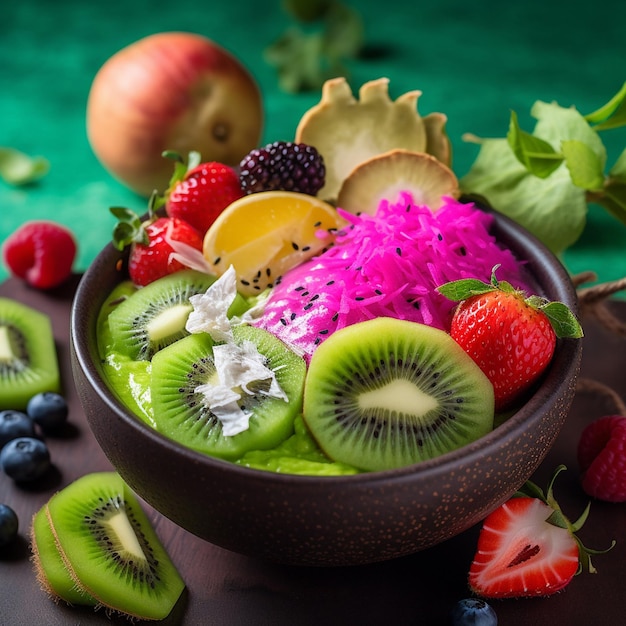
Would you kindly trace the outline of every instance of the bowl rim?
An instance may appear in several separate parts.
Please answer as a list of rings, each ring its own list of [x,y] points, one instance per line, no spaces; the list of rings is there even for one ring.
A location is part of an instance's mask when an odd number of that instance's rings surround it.
[[[576,373],[582,347],[580,340],[558,339],[554,357],[538,388],[523,406],[490,432],[473,442],[432,459],[393,469],[345,475],[312,475],[284,473],[248,467],[201,453],[170,439],[130,412],[107,385],[98,359],[92,358],[96,343],[96,324],[100,308],[108,293],[95,278],[103,266],[117,267],[128,253],[118,251],[111,242],[102,249],[80,279],[71,307],[70,322],[70,341],[74,365],[79,367],[90,386],[111,411],[128,426],[172,452],[218,472],[240,474],[250,480],[286,485],[294,482],[313,485],[328,484],[371,486],[391,480],[407,479],[418,473],[426,479],[458,469],[460,460],[466,465],[475,464],[487,454],[498,449],[510,438],[520,434],[532,423],[542,419],[542,407],[555,395],[559,395],[571,382],[571,377],[557,378],[561,371]],[[519,259],[522,247],[530,253],[523,260],[550,280],[551,299],[565,302],[576,315],[578,308],[577,294],[568,272],[559,260],[538,238],[503,214],[478,202],[474,202],[476,207],[494,216],[492,231],[497,240],[506,239],[506,245]],[[91,307],[89,315],[84,315],[83,309],[87,302]]]

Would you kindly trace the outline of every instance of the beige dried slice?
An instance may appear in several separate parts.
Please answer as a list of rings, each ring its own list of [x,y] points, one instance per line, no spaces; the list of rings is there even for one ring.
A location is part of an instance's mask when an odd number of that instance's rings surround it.
[[[295,141],[314,146],[322,155],[326,168],[326,178],[324,186],[318,193],[319,197],[330,202],[336,201],[342,183],[357,165],[375,156],[396,148],[422,152],[427,149],[427,135],[423,120],[417,110],[417,102],[422,92],[418,90],[407,92],[394,101],[390,99],[388,91],[389,79],[382,78],[363,84],[359,92],[359,99],[355,98],[345,78],[334,78],[324,83],[320,102],[305,113],[298,124]]]
[[[415,204],[426,205],[434,211],[442,205],[442,197],[447,196],[457,198],[459,194],[458,180],[452,170],[431,155],[426,153],[395,149],[372,158],[356,167],[344,181],[338,195],[337,206],[352,213],[362,213],[375,214],[381,200],[398,201],[400,192],[409,192],[412,196]]]
[[[426,152],[432,155],[447,166],[451,166],[452,160],[452,148],[450,140],[446,130],[447,116],[442,113],[434,112],[427,115],[422,118],[423,119],[427,140],[427,145]]]

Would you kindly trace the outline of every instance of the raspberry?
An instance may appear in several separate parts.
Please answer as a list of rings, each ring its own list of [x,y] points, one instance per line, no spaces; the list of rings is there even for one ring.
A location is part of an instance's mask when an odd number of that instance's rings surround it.
[[[32,286],[39,289],[47,289],[58,286],[70,276],[77,249],[73,234],[66,228],[54,222],[43,220],[36,220],[25,223],[6,239],[3,248],[3,255],[5,263],[14,275],[24,280]]]
[[[582,474],[582,487],[587,494],[600,500],[612,502],[626,502],[626,417],[618,415],[611,415],[602,417],[590,423],[582,432],[577,451],[579,464]]]
[[[314,147],[306,144],[281,141],[276,141],[261,148],[253,150],[240,162],[240,180],[242,188],[246,193],[253,193],[262,191],[277,190],[291,191],[304,193],[315,196],[324,184],[325,176],[325,169],[323,158]]]

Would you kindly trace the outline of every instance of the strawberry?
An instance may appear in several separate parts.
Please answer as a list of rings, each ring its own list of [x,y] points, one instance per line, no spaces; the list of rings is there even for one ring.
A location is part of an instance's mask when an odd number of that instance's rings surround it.
[[[515,289],[509,282],[496,280],[497,265],[492,272],[491,282],[488,284],[476,279],[462,279],[441,285],[437,290],[450,300],[461,301],[452,317],[450,334],[473,359],[493,384],[496,410],[501,411],[510,407],[536,382],[546,369],[554,354],[557,337],[582,338],[582,328],[569,308],[561,302],[551,302],[537,295],[526,296],[524,292]]]
[[[158,217],[150,211],[149,218],[144,222],[131,210],[113,206],[110,211],[120,220],[114,229],[113,242],[117,249],[122,250],[127,246],[131,246],[128,262],[129,276],[133,283],[139,286],[143,286],[163,276],[188,267],[192,267],[206,271],[206,263],[202,254],[203,239],[199,232],[184,220],[170,217]]]
[[[45,220],[34,220],[23,224],[6,239],[3,245],[3,255],[5,263],[14,275],[25,280],[30,285],[39,289],[48,289],[58,286],[70,277],[77,250],[76,240],[70,230],[63,226],[54,222]]]
[[[611,502],[626,502],[626,417],[619,415],[610,415],[599,418],[588,424],[581,434],[577,451],[578,461],[582,474],[581,478],[583,490],[589,495],[598,499]]]
[[[484,521],[478,540],[477,549],[469,573],[469,586],[474,593],[485,598],[502,598],[544,596],[550,595],[566,587],[575,575],[582,571],[597,572],[591,562],[591,555],[607,552],[587,549],[575,534],[582,527],[588,516],[589,504],[578,520],[572,524],[564,515],[553,495],[553,484],[556,476],[566,468],[559,465],[551,481],[546,494],[535,484],[528,480],[523,489],[489,515]]]
[[[191,153],[187,167],[176,153],[168,152],[164,155],[176,159],[177,165],[164,200],[167,215],[185,220],[203,235],[223,210],[233,202],[244,195],[238,175],[233,168],[218,162],[211,162],[199,163],[200,158],[198,153]]]

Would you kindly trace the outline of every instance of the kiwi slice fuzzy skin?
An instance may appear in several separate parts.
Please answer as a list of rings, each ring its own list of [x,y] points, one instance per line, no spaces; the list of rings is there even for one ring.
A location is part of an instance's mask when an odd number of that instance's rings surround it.
[[[393,469],[430,459],[474,441],[492,430],[494,418],[494,395],[492,385],[474,362],[445,331],[417,323],[389,318],[377,318],[336,331],[313,354],[305,383],[303,416],[307,425],[320,446],[331,459],[369,471]]]
[[[218,278],[195,270],[183,270],[163,277],[139,289],[111,311],[108,320],[113,349],[135,360],[150,360],[154,354],[164,347],[188,335],[185,326],[188,317],[193,308],[189,300],[191,296],[205,292]],[[243,297],[239,293],[229,310],[229,315],[240,314],[247,306]]]
[[[30,307],[9,298],[0,298],[0,409],[13,409],[24,410],[30,398],[38,393],[47,391],[60,392],[60,376],[55,343],[50,319],[44,314]]]
[[[95,606],[99,603],[83,589],[70,575],[64,563],[48,521],[47,503],[32,518],[30,537],[33,555],[31,559],[34,565],[37,579],[42,589],[55,601],[62,600],[71,605],[82,605]]]
[[[306,366],[304,360],[273,335],[262,329],[244,325],[235,327],[233,333],[235,342],[251,341],[265,358],[267,367],[275,372],[277,383],[288,397],[288,401],[265,394],[270,381],[256,381],[252,394],[242,393],[238,404],[243,411],[251,414],[248,429],[234,435],[224,435],[221,421],[202,401],[202,395],[195,390],[200,385],[219,382],[219,374],[216,370],[211,337],[205,333],[191,335],[167,347],[155,355],[152,361],[151,395],[156,428],[165,435],[187,447],[212,456],[233,461],[239,459],[246,451],[272,449],[294,433],[294,418],[301,412]]]
[[[83,476],[53,496],[48,503],[46,510],[48,523],[60,555],[70,577],[101,606],[137,619],[160,620],[169,615],[185,588],[185,584],[170,559],[134,494],[116,472],[100,472]]]

